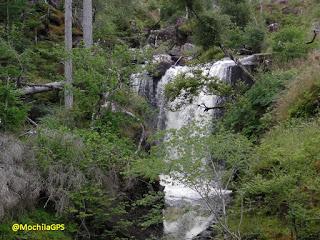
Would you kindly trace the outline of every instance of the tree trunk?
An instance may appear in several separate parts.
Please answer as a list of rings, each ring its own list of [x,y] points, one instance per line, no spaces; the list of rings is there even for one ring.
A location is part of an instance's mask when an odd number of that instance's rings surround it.
[[[88,48],[92,47],[93,43],[92,24],[93,20],[92,13],[92,0],[83,0],[83,36],[85,47]]]
[[[74,106],[73,105],[72,79],[72,0],[65,0],[65,48],[67,55],[67,57],[65,61],[65,83],[66,81],[65,88],[65,105],[66,109],[70,109]]]

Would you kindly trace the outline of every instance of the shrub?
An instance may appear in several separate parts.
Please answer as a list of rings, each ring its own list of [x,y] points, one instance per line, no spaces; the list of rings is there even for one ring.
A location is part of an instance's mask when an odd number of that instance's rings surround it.
[[[247,202],[251,209],[250,211],[251,215],[270,216],[277,218],[297,239],[317,239],[320,235],[319,225],[320,195],[318,184],[320,183],[319,172],[317,165],[319,154],[320,135],[319,120],[311,122],[295,122],[287,124],[283,124],[271,130],[262,141],[261,145],[257,147],[250,161],[250,169],[245,178],[243,178],[241,192],[243,192]],[[275,232],[279,231],[276,226],[268,232],[269,226],[256,222],[262,228],[264,233],[272,236]]]
[[[222,59],[224,57],[224,53],[217,47],[212,47],[206,50],[207,51],[202,52],[199,58],[200,62],[202,63],[206,63],[210,61],[215,60]]]
[[[29,239],[40,240],[44,239],[61,240],[69,240],[74,239],[70,236],[74,232],[76,232],[76,228],[74,223],[70,219],[67,223],[66,219],[60,216],[55,216],[55,214],[51,212],[47,212],[43,210],[41,205],[41,209],[40,207],[33,211],[22,214],[15,220],[11,219],[4,219],[0,225],[0,238],[8,240],[25,239]],[[12,225],[17,223],[22,224],[35,225],[40,224],[38,225],[45,224],[49,225],[54,224],[64,224],[65,230],[61,231],[21,231],[13,232],[11,229]]]
[[[221,43],[221,40],[226,28],[230,25],[230,21],[228,17],[229,16],[219,14],[219,13],[211,11],[212,12],[206,12],[202,13],[199,17],[202,21],[198,20],[196,23],[194,27],[194,39],[196,43],[197,44],[203,47],[205,50],[211,47],[216,46],[220,43]]]
[[[294,117],[311,117],[315,115],[319,112],[320,102],[320,80],[319,76],[318,71],[319,64],[313,60],[306,62],[311,65],[303,69],[297,78],[289,85],[287,90],[279,100],[276,107],[275,111],[277,120],[285,120]]]
[[[296,58],[305,57],[310,49],[310,45],[305,44],[304,30],[298,27],[294,26],[289,26],[284,28],[275,34],[272,43],[273,52],[276,53],[277,56],[280,61],[288,61]]]
[[[247,48],[252,49],[253,52],[260,52],[262,49],[264,44],[265,36],[265,32],[261,26],[253,25],[249,25],[245,28],[244,33],[244,44],[245,44]]]
[[[230,48],[240,49],[244,47],[249,50],[253,51],[254,53],[259,52],[263,49],[265,41],[265,32],[261,26],[250,24],[243,30],[237,27],[233,28],[232,29],[228,31],[226,42],[227,44]]]
[[[279,93],[284,89],[287,82],[289,80],[293,77],[294,72],[288,71],[282,72],[281,71],[277,72],[265,73],[258,76],[257,81],[244,95],[240,97],[236,103],[232,104],[226,114],[224,119],[224,123],[227,128],[242,132],[246,136],[255,138],[264,132],[268,128],[270,123],[265,121],[269,119],[266,113],[270,111],[270,107],[277,99]]]
[[[17,130],[24,122],[26,120],[28,108],[23,103],[20,98],[19,94],[13,87],[10,83],[6,84],[4,82],[0,82],[0,130]]]
[[[250,6],[247,0],[219,0],[219,5],[221,8],[222,13],[229,15],[233,23],[242,28],[243,28],[247,25],[251,18]]]

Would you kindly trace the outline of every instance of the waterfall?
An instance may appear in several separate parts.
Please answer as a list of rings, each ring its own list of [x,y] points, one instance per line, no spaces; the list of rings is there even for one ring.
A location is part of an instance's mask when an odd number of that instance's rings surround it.
[[[134,75],[132,80],[136,87],[136,91],[141,95],[145,95],[150,102],[159,109],[157,124],[157,129],[165,130],[168,129],[178,129],[194,121],[198,121],[204,124],[212,122],[215,115],[214,111],[205,112],[199,105],[204,104],[210,107],[216,106],[221,100],[220,96],[208,95],[202,90],[192,103],[185,106],[179,111],[171,111],[167,106],[164,91],[166,84],[175,80],[176,77],[181,74],[192,74],[196,70],[200,70],[204,76],[211,77],[215,77],[230,84],[233,80],[232,71],[234,67],[237,67],[233,61],[229,59],[224,59],[217,62],[194,66],[173,66],[167,70],[164,76],[156,83],[146,72]],[[166,207],[164,211],[164,230],[168,240],[190,240],[206,229],[212,223],[213,218],[199,193],[184,184],[165,175],[160,176],[161,183],[164,187]],[[248,65],[252,64],[250,56],[241,60],[243,64]],[[226,189],[224,193],[229,193]]]
[[[199,105],[204,104],[207,106],[215,106],[218,100],[218,96],[208,95],[202,91],[196,99],[194,99],[193,103],[186,106],[181,110],[173,112],[166,108],[166,103],[164,93],[164,89],[166,84],[172,81],[180,74],[187,73],[191,73],[195,70],[201,70],[203,74],[208,77],[216,77],[223,81],[231,82],[230,75],[230,70],[232,66],[235,66],[235,63],[231,60],[223,60],[210,64],[201,65],[193,67],[183,66],[178,66],[170,68],[162,78],[158,84],[157,89],[157,104],[159,108],[160,112],[158,119],[158,129],[178,129],[187,124],[195,120],[198,121],[202,120],[207,121],[212,120],[213,115],[213,111],[208,112],[204,112],[202,108],[199,107]]]

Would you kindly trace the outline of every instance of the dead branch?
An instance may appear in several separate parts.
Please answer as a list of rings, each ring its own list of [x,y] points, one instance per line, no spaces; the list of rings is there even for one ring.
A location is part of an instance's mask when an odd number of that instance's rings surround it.
[[[177,66],[177,65],[181,60],[183,57],[184,56],[180,56],[178,60],[177,60],[173,66]]]
[[[218,106],[208,107],[204,104],[206,103],[201,103],[203,104],[198,105],[198,107],[203,108],[204,108],[204,112],[208,112],[210,110],[219,109],[223,109],[226,107],[222,106]]]
[[[31,119],[32,118],[27,117],[28,122],[30,123],[35,127],[39,126],[38,125],[36,122]]]
[[[308,44],[312,44],[315,40],[317,36],[318,32],[317,30],[312,31],[314,32],[314,34],[313,39],[309,42],[305,43]]]

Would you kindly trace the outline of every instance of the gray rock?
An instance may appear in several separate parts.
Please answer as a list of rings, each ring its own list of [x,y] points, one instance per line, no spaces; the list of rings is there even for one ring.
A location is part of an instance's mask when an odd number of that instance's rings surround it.
[[[278,23],[273,23],[269,25],[268,24],[268,28],[267,26],[269,32],[277,32],[279,30],[280,26],[280,24]]]
[[[152,61],[155,66],[155,70],[152,75],[157,78],[159,78],[163,76],[166,72],[175,62],[173,61],[171,56],[167,54],[159,54],[161,55],[156,55],[153,57],[153,61]]]

